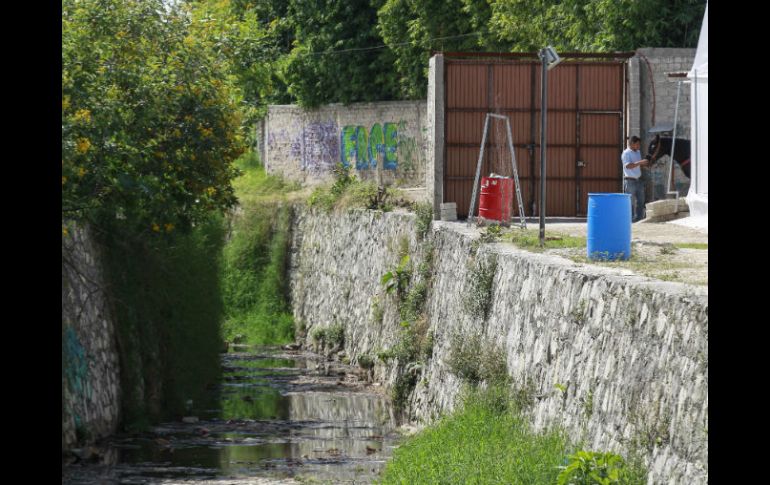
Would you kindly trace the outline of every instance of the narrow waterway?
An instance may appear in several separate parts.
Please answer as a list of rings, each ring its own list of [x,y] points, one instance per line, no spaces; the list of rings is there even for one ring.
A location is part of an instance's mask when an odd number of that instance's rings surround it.
[[[223,382],[211,388],[208,402],[188,403],[191,415],[179,422],[162,423],[141,436],[116,436],[97,449],[85,450],[83,454],[86,459],[63,467],[62,484],[229,483],[372,483],[392,453],[396,438],[394,413],[386,398],[376,392],[377,388],[369,386],[361,369],[326,360],[315,354],[264,347],[232,349],[222,356]]]

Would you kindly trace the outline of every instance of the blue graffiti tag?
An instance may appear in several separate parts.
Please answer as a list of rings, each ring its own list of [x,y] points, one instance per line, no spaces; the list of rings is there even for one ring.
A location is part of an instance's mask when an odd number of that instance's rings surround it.
[[[79,397],[86,398],[90,397],[91,391],[88,378],[88,360],[84,349],[77,335],[71,326],[67,326],[64,337],[63,347],[63,351],[65,358],[65,374],[71,390]]]
[[[381,125],[376,122],[368,132],[363,126],[356,126],[350,125],[343,127],[340,133],[340,161],[346,168],[354,164],[357,170],[376,169],[379,159],[383,159],[383,168],[387,170],[396,170],[398,165],[397,155],[398,141],[398,132],[397,125],[393,123],[385,123]]]

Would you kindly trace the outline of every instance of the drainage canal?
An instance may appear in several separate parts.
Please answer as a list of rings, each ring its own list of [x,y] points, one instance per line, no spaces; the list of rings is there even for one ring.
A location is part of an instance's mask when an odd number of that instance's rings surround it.
[[[326,483],[372,483],[392,453],[396,438],[394,413],[386,398],[371,389],[358,368],[324,360],[321,356],[300,351],[288,351],[267,347],[248,349],[242,347],[222,355],[223,381],[212,389],[208,403],[189,403],[191,416],[180,422],[162,423],[141,436],[115,436],[99,448],[82,451],[82,461],[63,467],[63,484],[97,483],[131,484],[204,482],[225,479],[230,483],[290,483],[296,480]]]

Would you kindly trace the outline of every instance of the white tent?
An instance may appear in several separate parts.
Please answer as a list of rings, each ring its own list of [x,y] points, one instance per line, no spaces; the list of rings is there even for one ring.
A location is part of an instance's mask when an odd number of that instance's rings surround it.
[[[707,228],[708,214],[708,5],[707,3],[693,66],[687,77],[691,80],[691,114],[692,118],[691,129],[691,165],[691,182],[687,199],[692,218],[702,218]]]

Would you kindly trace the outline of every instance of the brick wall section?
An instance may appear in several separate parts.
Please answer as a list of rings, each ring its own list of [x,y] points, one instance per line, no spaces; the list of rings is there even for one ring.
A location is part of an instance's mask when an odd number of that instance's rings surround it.
[[[327,105],[315,110],[307,110],[294,105],[270,105],[264,128],[264,161],[267,171],[307,185],[314,185],[333,178],[332,170],[338,162],[347,160],[359,178],[402,187],[424,187],[426,174],[427,128],[426,100],[365,103],[357,103],[346,106],[339,104]]]
[[[637,55],[629,60],[629,130],[627,135],[637,135],[642,138],[643,156],[652,137],[647,132],[656,124],[664,122],[673,123],[677,96],[677,82],[668,78],[668,73],[677,72],[686,72],[691,69],[695,54],[695,49],[661,48],[645,48],[637,50]],[[662,163],[656,167],[647,171],[647,201],[665,198],[667,175],[666,164]],[[690,92],[689,85],[683,83],[680,92],[677,133],[678,138],[690,139]],[[685,196],[689,188],[689,180],[676,165],[673,184],[681,196]],[[653,123],[653,103],[655,110],[655,118]],[[669,161],[667,156],[662,162]]]
[[[99,254],[88,229],[69,224],[70,233],[62,239],[62,451],[86,444],[114,433],[118,427],[120,398],[119,363],[116,344],[115,326],[107,301]]]

